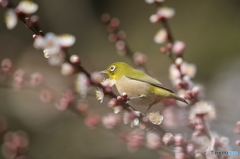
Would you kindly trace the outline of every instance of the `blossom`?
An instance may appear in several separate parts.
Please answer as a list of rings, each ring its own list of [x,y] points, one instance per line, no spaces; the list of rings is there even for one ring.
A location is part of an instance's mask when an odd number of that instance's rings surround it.
[[[35,13],[38,9],[38,5],[35,3],[31,1],[28,0],[24,0],[20,2],[16,8],[21,12],[27,14],[31,14]]]
[[[62,34],[57,36],[59,43],[61,46],[62,47],[69,48],[67,47],[73,46],[76,41],[76,40],[75,36],[74,36],[70,34]]]
[[[166,29],[160,29],[162,30],[158,31],[154,38],[154,40],[157,44],[161,44],[166,42],[168,39],[168,33]]]
[[[96,127],[100,122],[100,117],[98,115],[94,114],[89,114],[85,119],[84,124],[85,122],[85,125],[89,127],[91,129],[95,129]]]
[[[123,120],[124,124],[126,124],[130,123],[131,128],[132,127],[135,126],[139,124],[139,120],[140,119],[136,118],[140,116],[140,112],[138,111],[133,111],[129,112],[127,111],[125,112],[124,112],[123,116]]]
[[[113,108],[115,114],[117,114],[122,110],[123,110],[122,106],[118,104],[118,102],[116,98],[112,98],[108,103],[108,106],[111,108]]]
[[[67,34],[60,35],[58,36],[53,33],[49,32],[44,37],[42,36],[37,36],[34,41],[34,44],[33,44],[36,49],[47,50],[44,52],[47,52],[49,56],[59,53],[61,50],[61,48],[67,48],[72,46],[75,42],[75,37],[73,35]]]
[[[42,84],[44,79],[43,75],[41,73],[37,72],[33,73],[30,77],[30,84],[33,86],[38,86]]]
[[[162,139],[163,143],[165,143],[165,145],[168,145],[174,141],[174,137],[172,133],[165,133]]]
[[[62,64],[61,67],[61,72],[63,76],[68,76],[72,75],[75,71],[75,69],[73,65],[69,63],[66,62]]]
[[[18,5],[17,7],[16,5],[16,11],[19,12],[26,14],[32,14],[36,12],[38,8],[38,5],[35,3],[31,1],[23,0],[25,1],[21,1]],[[5,22],[8,29],[11,30],[17,25],[18,20],[18,16],[15,11],[14,9],[8,9],[5,14]]]
[[[26,74],[24,70],[18,69],[20,70],[15,71],[14,76],[13,87],[16,89],[21,89],[23,87],[23,83],[25,79],[23,78],[25,78],[25,74]]]
[[[122,136],[123,138],[123,142],[126,144],[129,151],[130,152],[135,152],[143,145],[143,141],[144,137],[143,136],[144,134],[142,130],[138,129],[134,129],[133,131],[129,133]]]
[[[189,76],[191,78],[195,77],[196,71],[196,65],[187,63],[188,62],[183,62],[183,64],[181,66],[181,72],[185,75]]]
[[[87,112],[89,105],[87,100],[83,99],[79,99],[77,103],[77,109],[80,113],[84,113]]]
[[[59,100],[56,104],[57,105],[55,105],[58,110],[62,110],[62,111],[67,109],[74,99],[73,92],[70,90],[68,90],[64,92]]]
[[[110,129],[114,128],[120,121],[120,116],[115,114],[110,114],[106,116],[105,115],[102,119],[102,122],[105,128]]]
[[[175,10],[172,8],[166,7],[163,7],[159,8],[157,12],[158,16],[159,16],[165,19],[169,19],[173,17],[175,14]]]
[[[83,73],[79,73],[77,76],[77,78],[75,82],[75,90],[79,93],[82,98],[85,98],[87,94],[87,93],[89,90],[90,82],[86,75]]]
[[[12,69],[13,65],[11,60],[7,58],[6,58],[2,60],[1,63],[1,71],[5,73],[9,73]]]
[[[46,52],[45,56],[48,60],[48,63],[53,66],[58,66],[62,64],[65,60],[65,53],[61,50],[57,53],[50,55],[47,53],[47,50],[43,51]]]
[[[172,48],[172,52],[177,55],[182,55],[186,47],[185,43],[181,41],[175,41]]]
[[[14,10],[15,9],[8,9],[5,14],[5,21],[7,29],[12,30],[17,25],[18,19],[18,18]]]
[[[100,83],[105,87],[106,91],[111,91],[116,82],[116,80],[114,79],[109,79],[111,78],[107,79]]]
[[[26,152],[28,148],[29,144],[28,135],[23,131],[17,131],[15,132],[9,132],[4,135],[4,142],[2,146],[2,152],[3,156],[10,159],[14,158],[19,154]]]
[[[159,147],[160,147],[161,143],[161,139],[159,135],[157,133],[149,131],[149,132],[146,133],[146,146],[151,149],[155,149]]]
[[[101,104],[102,103],[105,96],[105,95],[102,89],[98,88],[98,90],[96,90],[96,97],[98,101],[99,99]]]
[[[101,82],[101,80],[102,82],[104,77],[102,76],[104,75],[98,72],[94,72],[92,73],[91,74],[91,78],[92,82],[97,83],[97,84]]]
[[[137,66],[141,65],[144,65],[145,64],[147,60],[147,56],[144,54],[140,52],[136,52],[135,54],[134,52],[133,58],[135,65],[139,65]]]
[[[163,120],[163,116],[161,115],[160,114],[158,111],[156,112],[151,112],[146,115],[146,116],[150,122],[156,125],[160,125],[161,124]]]
[[[204,101],[200,101],[196,103],[192,108],[189,113],[189,120],[193,122],[197,121],[199,117],[203,116],[205,120],[210,120],[215,119],[216,115],[215,107],[214,106],[211,102]]]

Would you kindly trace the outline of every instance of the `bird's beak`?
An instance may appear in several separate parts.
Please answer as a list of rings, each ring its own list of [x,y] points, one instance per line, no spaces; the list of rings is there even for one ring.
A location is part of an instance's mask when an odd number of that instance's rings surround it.
[[[98,73],[106,74],[110,71],[104,70]]]

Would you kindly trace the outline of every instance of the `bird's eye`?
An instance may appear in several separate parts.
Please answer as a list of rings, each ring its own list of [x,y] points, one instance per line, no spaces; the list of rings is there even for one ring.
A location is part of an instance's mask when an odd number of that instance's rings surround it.
[[[114,66],[114,65],[110,67],[110,70],[111,72],[115,70],[116,66]]]

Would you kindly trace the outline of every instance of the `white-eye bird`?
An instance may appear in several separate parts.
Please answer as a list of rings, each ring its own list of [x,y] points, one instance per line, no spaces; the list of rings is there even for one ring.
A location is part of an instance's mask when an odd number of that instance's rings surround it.
[[[129,100],[129,104],[132,106],[138,105],[139,106],[148,106],[148,110],[153,105],[158,103],[162,100],[172,98],[183,102],[187,104],[186,100],[178,96],[171,90],[165,87],[157,80],[146,74],[145,73],[135,69],[123,62],[117,62],[110,65],[106,68],[106,70],[100,72],[100,73],[104,73],[108,75],[109,76],[111,80],[115,80],[116,82],[115,84],[118,91],[121,95],[124,91],[127,95]]]

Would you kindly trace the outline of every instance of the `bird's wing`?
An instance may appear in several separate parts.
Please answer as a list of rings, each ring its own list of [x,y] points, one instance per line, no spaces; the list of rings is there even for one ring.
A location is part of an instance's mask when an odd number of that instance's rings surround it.
[[[130,78],[130,76],[125,76],[128,78],[132,80],[134,80],[144,82],[156,87],[159,87],[160,88],[168,91],[174,93],[173,91],[165,87],[157,80],[147,75],[146,76],[138,77],[134,77],[134,74],[132,74]]]

